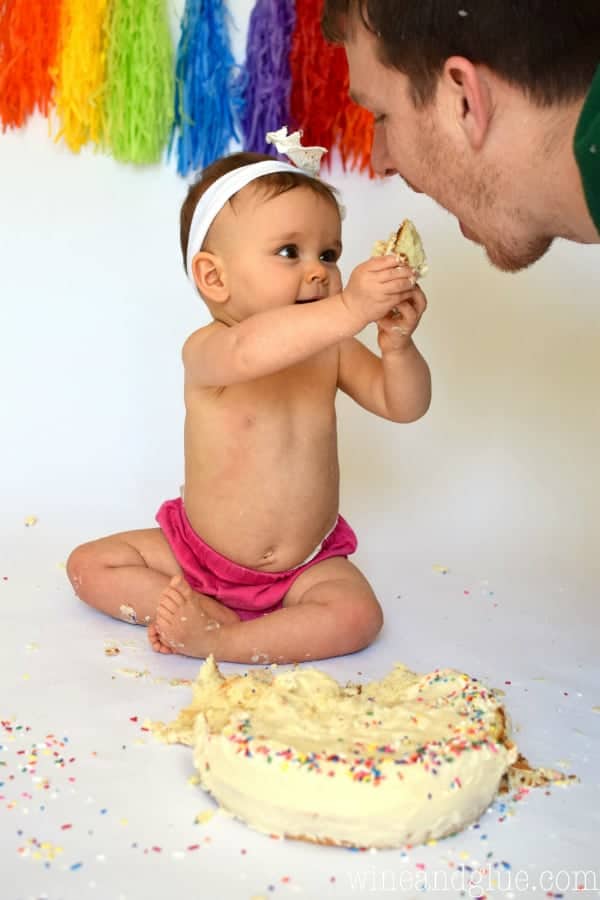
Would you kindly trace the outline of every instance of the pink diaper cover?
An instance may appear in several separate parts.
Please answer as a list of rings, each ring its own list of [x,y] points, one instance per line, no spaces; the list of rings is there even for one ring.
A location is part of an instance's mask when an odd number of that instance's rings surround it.
[[[169,544],[186,580],[194,590],[214,598],[236,612],[242,620],[249,620],[281,608],[283,599],[294,581],[303,571],[328,558],[349,556],[357,549],[356,533],[340,515],[334,528],[324,540],[318,552],[306,562],[293,569],[281,572],[268,572],[247,568],[237,564],[208,546],[194,531],[186,515],[182,498],[163,502],[155,517]]]

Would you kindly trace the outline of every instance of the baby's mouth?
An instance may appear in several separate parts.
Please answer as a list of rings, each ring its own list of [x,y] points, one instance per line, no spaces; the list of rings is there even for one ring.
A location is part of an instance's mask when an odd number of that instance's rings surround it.
[[[322,298],[318,297],[312,297],[314,298],[309,298],[299,299],[295,301],[298,304],[303,304],[316,302]]]

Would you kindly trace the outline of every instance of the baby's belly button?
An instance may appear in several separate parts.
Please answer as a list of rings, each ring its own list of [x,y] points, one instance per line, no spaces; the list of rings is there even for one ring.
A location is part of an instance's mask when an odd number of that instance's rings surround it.
[[[293,567],[296,554],[290,547],[274,546],[266,549],[260,556],[254,568],[270,571],[282,571]]]

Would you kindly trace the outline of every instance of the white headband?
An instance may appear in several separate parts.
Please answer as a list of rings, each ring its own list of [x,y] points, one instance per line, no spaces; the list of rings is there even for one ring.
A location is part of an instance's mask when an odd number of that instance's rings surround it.
[[[262,161],[235,169],[218,178],[205,192],[201,197],[194,211],[190,228],[186,257],[186,268],[189,279],[194,282],[192,266],[193,260],[196,255],[201,249],[209,229],[217,215],[231,197],[252,181],[262,176],[282,172],[291,172],[311,177],[301,169],[288,163],[272,160],[274,161]]]

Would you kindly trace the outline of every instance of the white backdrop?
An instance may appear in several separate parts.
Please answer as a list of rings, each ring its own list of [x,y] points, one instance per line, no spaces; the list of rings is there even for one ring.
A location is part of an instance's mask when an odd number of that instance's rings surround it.
[[[215,812],[211,799],[186,783],[193,770],[188,750],[159,746],[141,726],[145,719],[171,719],[189,700],[189,690],[173,679],[195,677],[199,661],[151,653],[143,630],[106,618],[76,601],[61,566],[73,545],[108,532],[151,525],[161,500],[177,494],[183,473],[181,344],[207,317],[184,275],[178,243],[178,211],[187,187],[170,164],[136,169],[86,149],[78,156],[51,141],[46,121],[37,118],[23,131],[0,135],[0,460],[0,762],[0,863],[6,900],[163,900],[167,896],[253,900],[300,895],[309,900],[344,900],[400,894],[400,875],[416,886],[424,875],[488,871],[487,897],[515,898],[515,875],[530,877],[531,890],[518,887],[519,896],[578,896],[582,881],[600,896],[597,837],[600,826],[600,679],[597,635],[600,627],[598,538],[600,415],[600,248],[558,244],[534,269],[511,277],[491,269],[480,249],[463,239],[452,217],[396,181],[386,184],[334,168],[327,177],[341,189],[348,211],[342,267],[346,276],[405,215],[415,220],[426,242],[431,271],[423,283],[430,304],[416,338],[433,370],[433,403],[425,419],[405,427],[377,420],[342,396],[339,401],[342,509],[360,536],[357,562],[374,585],[384,607],[386,626],[375,644],[358,654],[319,664],[336,678],[362,681],[383,676],[397,659],[422,672],[448,664],[503,689],[519,747],[534,763],[576,773],[582,782],[566,790],[536,791],[522,803],[500,798],[474,827],[434,846],[367,855],[291,842],[274,842]],[[232,0],[236,53],[242,57],[250,0]],[[58,769],[55,757],[68,740],[68,766]],[[362,336],[375,347],[374,327]],[[36,527],[24,527],[29,515],[38,516]],[[451,887],[435,895],[459,896]]]

